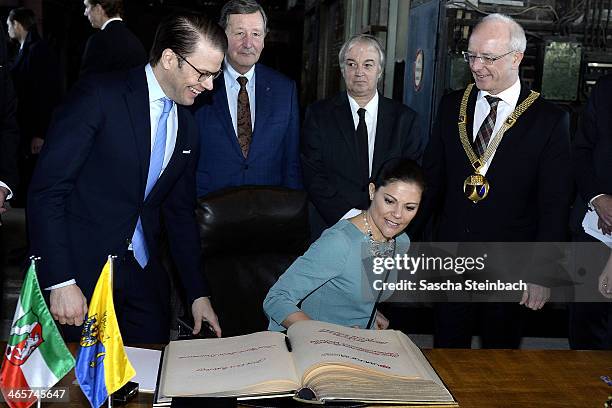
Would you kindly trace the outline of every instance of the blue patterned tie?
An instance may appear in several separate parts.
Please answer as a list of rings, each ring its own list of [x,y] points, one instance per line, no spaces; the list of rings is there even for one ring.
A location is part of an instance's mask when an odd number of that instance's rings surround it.
[[[162,100],[164,104],[163,110],[159,120],[155,139],[151,153],[147,181],[145,189],[145,200],[160,176],[164,159],[167,134],[167,120],[170,112],[173,106],[173,101],[164,97]],[[135,258],[141,267],[145,268],[149,259],[149,252],[145,240],[140,216],[137,223],[132,239],[132,248]]]

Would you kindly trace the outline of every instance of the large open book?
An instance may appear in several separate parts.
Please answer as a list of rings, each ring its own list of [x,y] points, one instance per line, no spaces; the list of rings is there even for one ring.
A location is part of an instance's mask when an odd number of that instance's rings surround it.
[[[257,398],[277,396],[292,396],[296,399],[319,403],[334,400],[445,406],[458,405],[421,352],[406,335],[398,331],[390,330],[381,331],[356,329],[315,321],[302,321],[292,325],[286,335],[276,332],[260,332],[231,338],[186,340],[170,342],[164,351],[159,377],[157,403],[176,397],[224,397]]]

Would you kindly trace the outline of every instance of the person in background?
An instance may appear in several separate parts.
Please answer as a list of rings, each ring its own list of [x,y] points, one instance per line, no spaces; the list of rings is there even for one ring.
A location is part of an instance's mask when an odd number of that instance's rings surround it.
[[[363,271],[362,263],[365,249],[365,257],[394,257],[397,248],[407,248],[410,239],[403,232],[417,212],[425,185],[420,167],[412,160],[401,158],[394,158],[384,163],[374,181],[367,186],[370,204],[366,210],[348,219],[342,219],[325,231],[319,239],[312,244],[305,254],[296,260],[270,289],[263,303],[264,310],[269,319],[269,330],[283,331],[297,321],[311,319],[354,327],[386,329],[390,323],[376,308],[376,303],[364,289],[364,275],[372,271]]]
[[[586,211],[596,211],[598,218],[598,227],[612,241],[612,173],[612,120],[610,114],[612,110],[612,75],[601,77],[592,90],[579,124],[573,147],[574,174],[578,191],[578,199],[573,211],[579,212],[578,219],[582,220]],[[569,307],[570,315],[569,338],[571,349],[612,349],[612,302],[574,302]],[[611,257],[596,283],[601,294],[609,298],[612,287],[612,259]],[[580,228],[573,238],[577,241],[590,242],[596,241]],[[602,243],[601,250],[608,250]]]
[[[123,0],[84,0],[85,9],[84,14],[88,19],[94,29],[100,30],[89,37],[81,60],[80,77],[90,74],[126,70],[147,63],[147,57],[146,52],[141,42],[126,26],[122,19],[123,9]]]
[[[16,188],[18,179],[17,160],[17,155],[19,140],[19,133],[16,118],[16,113],[17,103],[12,82],[7,64],[7,57],[5,35],[0,26],[0,216],[8,210],[7,202],[12,196],[12,189]]]
[[[8,34],[11,39],[16,41],[20,44],[19,52],[10,69],[17,97],[17,120],[20,131],[20,144],[18,158],[18,164],[20,175],[20,181],[15,190],[15,197],[12,201],[13,206],[22,207],[26,206],[28,186],[39,154],[42,148],[53,111],[60,101],[62,94],[59,65],[56,57],[45,40],[39,36],[36,24],[36,16],[32,10],[25,8],[18,8],[10,10],[7,20]]]
[[[225,30],[228,40],[228,50],[224,63],[223,75],[216,79],[214,92],[201,98],[195,113],[199,128],[201,143],[199,161],[196,176],[198,197],[227,187],[246,185],[270,185],[298,189],[302,188],[301,170],[299,160],[299,111],[296,82],[276,71],[258,62],[265,43],[265,38],[268,31],[266,14],[261,6],[254,0],[231,0],[222,7],[219,23]]]
[[[368,208],[368,185],[370,176],[376,174],[385,161],[393,157],[403,157],[419,161],[424,147],[424,142],[417,129],[416,113],[405,105],[379,95],[376,85],[382,76],[385,59],[385,54],[378,40],[371,35],[359,34],[346,41],[339,52],[339,64],[347,90],[331,98],[316,102],[308,107],[302,131],[301,156],[305,186],[310,200],[309,213],[312,241],[316,240],[324,230],[342,219],[350,218]]]
[[[50,312],[63,325],[70,341],[80,337],[80,330],[68,327],[82,325],[99,274],[109,255],[117,255],[113,273],[114,302],[120,329],[125,343],[166,343],[170,334],[169,279],[160,260],[161,229],[165,229],[170,250],[194,317],[194,332],[199,332],[204,321],[208,322],[220,337],[221,331],[201,269],[200,240],[195,217],[195,168],[199,150],[196,124],[186,106],[193,104],[197,95],[213,88],[212,79],[220,69],[228,43],[221,27],[202,16],[185,14],[167,17],[159,24],[150,55],[150,64],[132,69],[88,78],[77,83],[70,96],[57,112],[31,184],[28,206],[31,254],[42,257],[36,268],[41,286],[49,291]]]

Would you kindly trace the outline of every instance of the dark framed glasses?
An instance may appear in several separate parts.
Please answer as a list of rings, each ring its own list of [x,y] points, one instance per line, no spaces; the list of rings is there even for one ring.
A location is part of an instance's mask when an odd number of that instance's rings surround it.
[[[201,71],[198,69],[188,61],[185,57],[178,53],[174,51],[173,51],[176,55],[184,61],[199,74],[198,81],[199,82],[203,82],[212,77],[213,80],[219,77],[223,71],[221,68],[219,71],[213,73],[205,71]]]

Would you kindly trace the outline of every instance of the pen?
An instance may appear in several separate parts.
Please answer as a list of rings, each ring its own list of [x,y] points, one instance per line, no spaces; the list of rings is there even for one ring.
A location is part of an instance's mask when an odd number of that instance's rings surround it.
[[[292,352],[292,348],[291,343],[288,337],[286,335],[285,338],[285,343],[287,348],[289,352]]]

